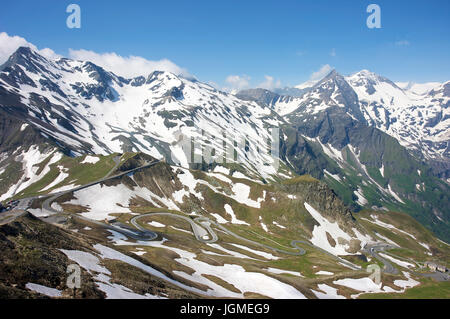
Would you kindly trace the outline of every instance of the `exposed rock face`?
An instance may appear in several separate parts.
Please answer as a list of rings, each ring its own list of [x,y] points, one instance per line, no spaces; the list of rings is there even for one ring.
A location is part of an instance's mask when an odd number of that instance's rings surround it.
[[[254,89],[244,90],[237,93],[236,96],[244,100],[253,100],[266,105],[272,106],[279,99],[283,97],[278,94],[277,94],[265,89],[261,89],[257,88],[259,89]]]
[[[71,234],[64,230],[41,221],[31,215],[27,214],[17,219],[12,223],[0,226],[0,277],[0,297],[5,298],[42,298],[42,297],[26,289],[25,285],[31,282],[58,289],[63,291],[63,296],[70,297],[73,292],[66,287],[67,273],[67,266],[73,263],[58,249],[77,250],[85,250],[90,248],[86,241],[79,241]],[[83,270],[82,294],[77,297],[88,298],[101,298],[105,296],[103,292],[99,291],[89,275]]]
[[[355,226],[355,220],[351,212],[333,191],[326,184],[312,178],[306,178],[301,177],[297,179],[281,185],[281,188],[288,193],[297,194],[299,198],[298,199],[299,204],[307,202],[323,214],[328,219],[332,222],[336,221],[340,224],[344,225],[348,229]]]

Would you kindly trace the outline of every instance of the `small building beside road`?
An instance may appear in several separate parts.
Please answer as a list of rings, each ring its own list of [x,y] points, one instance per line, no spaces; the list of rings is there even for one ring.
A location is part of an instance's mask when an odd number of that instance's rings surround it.
[[[447,272],[448,268],[447,270],[446,266],[441,265],[434,262],[425,262],[425,267],[426,267],[435,272],[438,271],[443,273]]]
[[[437,264],[433,262],[425,262],[425,267],[429,268],[430,270],[435,271],[437,270]]]
[[[437,265],[437,271],[444,273],[447,272],[447,268],[445,266],[441,265]]]

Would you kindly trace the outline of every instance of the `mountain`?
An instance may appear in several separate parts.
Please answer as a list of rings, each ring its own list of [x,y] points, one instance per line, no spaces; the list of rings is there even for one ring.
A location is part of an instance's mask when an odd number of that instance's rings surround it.
[[[423,95],[438,87],[442,85],[442,83],[438,82],[419,83],[409,82],[395,82],[396,85],[404,91],[405,91],[418,95]]]
[[[387,79],[367,71],[362,71],[346,78],[346,79],[358,96],[360,107],[367,122],[394,137],[404,146],[423,159],[436,161],[448,164],[450,157],[449,133],[450,121],[450,113],[449,109],[450,103],[450,81],[441,84],[421,95],[400,89],[396,84]],[[448,179],[448,170],[442,172],[442,176]]]
[[[431,259],[448,264],[449,246],[436,238],[407,214],[369,210],[353,215],[329,187],[311,176],[300,176],[275,184],[264,184],[244,178],[232,176],[223,166],[208,172],[183,168],[162,162],[73,191],[75,185],[93,182],[92,172],[107,172],[113,167],[113,175],[138,167],[153,158],[143,153],[125,153],[121,155],[69,157],[62,155],[49,170],[68,173],[62,184],[45,189],[45,182],[32,188],[44,198],[46,193],[56,194],[61,191],[61,185],[71,185],[50,204],[58,213],[45,211],[39,196],[32,204],[27,213],[6,224],[0,214],[1,277],[0,296],[12,298],[72,298],[73,291],[66,286],[66,269],[69,264],[78,264],[82,271],[82,287],[76,291],[76,297],[91,298],[251,298],[258,297],[281,298],[355,298],[364,293],[396,293],[401,295],[410,289],[428,288],[431,281],[419,274],[424,270],[415,265]],[[366,267],[371,264],[389,265],[390,269],[383,270],[382,283],[375,286],[367,280]],[[139,237],[141,228],[158,236],[151,240]],[[382,249],[383,263],[370,252],[387,246]],[[436,294],[447,296],[448,292],[435,283]],[[114,166],[116,156],[120,165]]]
[[[308,90],[308,88],[304,89],[300,89],[293,87],[295,88],[289,87],[286,87],[282,88],[275,88],[273,91],[278,94],[285,96],[300,97],[304,95]]]
[[[299,99],[295,97],[288,95],[281,95],[277,93],[270,91],[266,89],[256,88],[258,89],[249,89],[240,91],[234,95],[241,100],[258,102],[261,106],[267,106],[273,110],[278,114],[282,116],[297,108]]]
[[[310,80],[298,85],[293,88],[297,89],[302,90],[307,90],[311,88],[317,83],[321,80],[319,79],[315,80]]]
[[[289,98],[285,95],[282,100],[278,97],[265,102],[282,115],[293,113],[315,114],[321,111],[334,106],[342,107],[351,116],[366,124],[377,128],[395,138],[414,155],[419,159],[427,161],[433,168],[436,174],[445,179],[450,177],[450,165],[449,132],[450,122],[449,99],[450,81],[443,83],[432,82],[421,85],[400,83],[401,88],[388,79],[366,70],[361,71],[349,76],[342,76],[334,70],[323,79],[313,84],[302,96]],[[240,92],[237,96],[248,94],[250,90],[245,92]],[[254,96],[252,100],[258,100],[258,96]],[[282,101],[288,101],[283,106]]]
[[[293,171],[299,174],[310,174],[327,182],[352,209],[367,207],[398,209],[409,212],[433,229],[446,227],[447,184],[436,179],[432,175],[448,178],[448,82],[420,96],[405,92],[389,80],[365,70],[346,77],[333,70],[300,97],[283,96],[263,89],[247,90],[234,96],[217,90],[203,83],[166,72],[154,72],[150,75],[128,79],[118,76],[90,62],[76,61],[63,58],[51,61],[29,48],[19,48],[0,69],[0,94],[2,141],[0,150],[23,160],[23,174],[12,170],[21,162],[9,156],[3,166],[9,161],[8,180],[3,186],[3,199],[22,191],[35,177],[29,170],[37,161],[58,149],[68,155],[121,153],[127,151],[142,151],[156,158],[165,158],[168,162],[192,168],[210,169],[217,165],[204,157],[189,157],[185,141],[195,139],[198,149],[193,152],[205,155],[209,150],[211,156],[232,164],[239,158],[240,173],[264,181],[282,179]],[[273,159],[266,150],[272,126],[281,127],[281,170],[277,172],[271,164]],[[362,179],[336,183],[335,178],[345,178],[349,171]],[[231,145],[245,140],[245,151],[230,152]],[[356,164],[352,166],[347,158],[353,158]]]
[[[430,145],[431,152],[406,145],[392,116],[377,120],[375,109],[401,113],[402,99],[416,99],[388,80],[366,71],[345,78],[335,70],[296,97],[260,89],[228,94],[196,80],[158,71],[133,78],[123,78],[90,62],[61,58],[49,60],[30,48],[19,48],[0,69],[0,199],[9,208],[0,214],[1,281],[0,296],[28,298],[71,298],[73,292],[66,285],[66,266],[77,263],[82,270],[83,284],[74,297],[107,298],[357,298],[369,293],[400,295],[430,289],[446,297],[449,293],[437,283],[431,282],[421,265],[430,260],[449,265],[449,245],[438,239],[449,240],[449,184],[436,173],[435,162],[446,163],[446,153],[436,152],[435,143]],[[447,87],[441,84],[421,97],[445,112]],[[374,264],[383,269],[382,283],[376,284],[367,277],[366,267]],[[445,115],[436,124],[414,128],[432,135],[431,128],[447,124]],[[279,135],[273,133],[273,127],[279,128]]]
[[[195,80],[157,71],[149,75],[126,79],[116,75],[90,62],[65,59],[48,59],[29,48],[21,47],[0,68],[0,103],[1,139],[0,152],[7,154],[1,164],[4,183],[1,188],[3,200],[21,192],[38,178],[31,168],[57,149],[68,155],[97,154],[106,155],[131,151],[140,151],[183,167],[213,169],[212,157],[251,178],[266,182],[283,179],[293,174],[309,174],[327,182],[352,209],[357,210],[364,206],[406,211],[441,235],[447,227],[448,184],[433,177],[449,178],[448,139],[448,82],[440,85],[420,96],[403,90],[389,80],[365,70],[346,77],[334,70],[298,97],[282,95],[263,89],[248,90],[231,95]],[[267,149],[272,127],[280,127],[280,170],[274,169],[273,160]],[[245,143],[245,148],[232,150],[236,143]],[[196,150],[191,149],[191,140],[197,143]]]
[[[450,160],[446,150],[439,150],[442,144],[448,145],[448,116],[443,116],[437,121],[433,120],[433,109],[446,114],[448,102],[445,91],[446,83],[417,100],[404,92],[391,81],[368,71],[362,71],[346,78],[334,70],[316,84],[300,98],[290,98],[290,106],[279,112],[288,123],[281,123],[284,138],[281,150],[282,157],[297,174],[309,174],[325,181],[336,191],[344,202],[355,210],[365,207],[405,211],[412,215],[422,223],[443,236],[447,233],[448,226],[449,185],[447,179]],[[277,107],[278,99],[271,99],[271,107]],[[417,120],[411,121],[411,114],[417,115]],[[411,136],[419,137],[424,140],[413,140]],[[440,142],[428,142],[432,140]]]
[[[272,107],[276,112],[285,117],[289,117],[292,113],[304,115],[315,114],[332,107],[342,107],[347,114],[364,124],[375,127],[393,137],[419,160],[427,162],[433,169],[435,175],[445,179],[450,178],[450,152],[449,145],[450,137],[449,132],[450,122],[449,99],[450,81],[442,83],[434,82],[424,84],[398,83],[401,87],[386,78],[365,70],[356,73],[349,76],[342,76],[334,70],[324,78],[317,82],[300,96],[295,97],[283,96],[265,90],[264,93],[268,100],[260,97],[259,89],[248,90],[240,92],[236,96],[249,100],[254,100]]]
[[[127,79],[115,75],[92,63],[65,59],[49,60],[28,48],[19,48],[0,69],[0,100],[1,120],[10,124],[2,126],[2,138],[15,137],[26,128],[35,132],[32,143],[44,137],[63,148],[67,154],[79,155],[84,153],[107,154],[126,151],[143,151],[157,158],[188,165],[193,161],[183,149],[180,140],[194,138],[201,152],[215,145],[217,158],[222,155],[233,161],[238,156],[249,174],[266,179],[277,173],[266,163],[271,163],[272,158],[267,151],[267,140],[271,138],[269,128],[277,125],[279,118],[269,107],[252,102],[246,102],[200,82],[178,76],[168,72],[154,72],[150,75]],[[239,152],[233,156],[232,149],[234,142],[245,142],[248,148],[246,154]],[[1,143],[0,151],[16,150],[16,143]],[[201,160],[194,165],[209,165]]]

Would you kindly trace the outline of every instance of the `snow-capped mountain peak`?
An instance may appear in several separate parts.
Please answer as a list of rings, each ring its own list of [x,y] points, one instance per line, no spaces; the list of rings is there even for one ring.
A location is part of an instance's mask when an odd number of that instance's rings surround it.
[[[447,133],[450,126],[449,102],[450,94],[450,82],[408,86],[401,83],[397,84],[386,78],[368,70],[362,70],[348,76],[343,76],[334,70],[315,84],[304,94],[300,97],[292,100],[289,105],[277,104],[275,109],[282,115],[300,117],[314,116],[332,107],[339,107],[353,118],[370,126],[374,126],[397,139],[401,144],[422,158],[448,162],[450,157],[450,138]]]
[[[438,82],[417,83],[411,82],[396,82],[395,84],[399,87],[406,92],[408,92],[417,95],[425,95],[427,94],[434,89],[435,89],[442,85],[442,83]]]
[[[219,91],[204,83],[179,76],[169,72],[158,71],[130,79],[120,77],[88,61],[78,61],[67,59],[48,60],[29,48],[19,48],[0,70],[0,95],[7,92],[9,99],[16,99],[14,105],[6,104],[5,99],[0,106],[12,114],[16,114],[43,134],[51,137],[74,152],[105,154],[113,152],[134,151],[143,151],[155,157],[172,159],[183,166],[188,166],[191,162],[182,151],[178,143],[181,135],[194,139],[204,147],[212,143],[225,154],[224,145],[217,139],[227,133],[225,140],[228,145],[232,145],[245,135],[249,145],[244,153],[237,153],[243,165],[257,176],[268,178],[277,172],[269,164],[274,161],[268,152],[260,152],[267,148],[267,142],[271,136],[267,127],[277,123],[276,119],[264,119],[273,112],[270,108],[251,101],[243,101],[232,95]]]
[[[388,79],[366,71],[362,71],[345,78],[358,96],[361,111],[369,125],[373,125],[394,137],[403,145],[417,154],[421,154],[426,158],[435,158],[444,159],[449,157],[449,138],[445,133],[450,126],[448,106],[449,100],[445,95],[443,85],[428,85],[435,88],[428,91],[422,89],[422,94],[418,94],[411,90],[403,89]],[[434,97],[439,95],[441,99]]]

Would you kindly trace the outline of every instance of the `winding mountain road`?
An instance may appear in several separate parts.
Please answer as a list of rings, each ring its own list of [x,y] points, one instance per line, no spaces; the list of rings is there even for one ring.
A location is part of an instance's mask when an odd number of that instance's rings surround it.
[[[382,270],[386,273],[390,274],[394,274],[394,275],[399,273],[398,269],[394,267],[391,263],[384,258],[383,258],[376,252],[385,251],[383,250],[397,248],[393,246],[388,244],[376,244],[374,245],[367,245],[364,249],[364,251],[380,261],[384,264],[384,269]]]
[[[219,238],[212,226],[241,241],[257,246],[281,253],[293,256],[300,256],[305,255],[306,251],[297,244],[302,244],[307,245],[328,255],[354,270],[361,270],[357,266],[339,257],[334,255],[323,249],[303,240],[292,240],[290,244],[295,251],[289,251],[274,247],[245,238],[229,230],[220,224],[204,216],[197,217],[193,219],[185,216],[167,212],[159,212],[157,213],[148,213],[133,217],[129,222],[138,230],[136,232],[130,229],[100,222],[80,215],[75,215],[75,217],[95,224],[107,229],[115,231],[136,240],[143,240],[147,241],[156,239],[158,234],[139,225],[137,221],[142,218],[150,216],[167,216],[184,220],[189,223],[196,239],[201,242],[206,243],[215,243]],[[160,160],[149,162],[139,167],[128,170],[112,176],[110,175],[120,166],[120,156],[114,158],[115,165],[104,177],[96,181],[64,191],[59,192],[48,197],[42,204],[42,210],[50,215],[41,219],[48,222],[56,216],[63,216],[65,213],[56,209],[51,206],[54,201],[63,195],[78,191],[95,185],[104,182],[115,179],[142,169],[156,165]],[[38,198],[42,198],[42,196],[21,199],[17,207],[3,216],[0,221],[0,225],[11,222],[18,217],[24,214],[32,201]],[[377,251],[393,248],[387,244],[378,244],[365,247],[365,251],[380,261],[385,265],[384,272],[393,274],[397,274],[398,270],[389,262],[377,254]]]
[[[160,160],[152,161],[154,162],[147,163],[139,167],[128,170],[120,173],[113,176],[110,176],[117,168],[120,164],[120,157],[118,161],[115,157],[116,165],[110,170],[106,176],[96,181],[83,185],[74,188],[69,190],[59,192],[54,194],[50,197],[45,200],[42,205],[42,210],[51,214],[57,214],[61,212],[51,207],[52,202],[53,202],[58,198],[66,194],[78,191],[95,185],[104,182],[129,174],[142,169],[150,167],[160,162]]]
[[[273,247],[257,242],[251,240],[240,236],[227,229],[221,225],[213,221],[208,218],[203,216],[194,218],[194,220],[189,217],[167,212],[160,212],[156,213],[149,213],[133,217],[130,222],[136,227],[142,228],[137,222],[141,218],[152,216],[167,216],[180,219],[187,221],[190,225],[194,234],[195,238],[199,241],[206,243],[213,243],[218,240],[218,236],[211,226],[213,225],[223,231],[229,235],[234,237],[240,240],[251,244],[269,249],[275,251],[291,255],[304,255],[306,251],[302,248],[297,246],[293,246],[294,249],[298,249],[298,252],[293,252],[287,251]]]
[[[250,244],[268,249],[276,252],[293,256],[302,256],[307,252],[303,248],[298,246],[298,244],[305,244],[326,254],[354,270],[361,270],[357,266],[339,257],[334,255],[329,252],[306,241],[300,240],[292,240],[291,245],[293,249],[298,250],[295,252],[274,247],[245,238],[229,230],[220,224],[204,216],[197,217],[193,219],[186,216],[176,214],[167,212],[160,212],[156,213],[149,213],[133,217],[131,220],[132,225],[139,229],[144,229],[137,221],[142,218],[152,216],[167,216],[180,219],[187,221],[190,225],[196,239],[201,242],[208,243],[213,243],[218,240],[218,236],[211,226],[216,227],[227,234],[239,240]]]
[[[114,161],[116,164],[108,173],[104,178],[69,190],[57,193],[45,200],[42,205],[42,210],[46,212],[50,213],[50,217],[63,214],[64,212],[59,211],[51,207],[52,202],[63,195],[81,190],[97,184],[118,178],[145,168],[153,166],[162,161],[156,160],[145,164],[136,168],[131,169],[112,176],[111,175],[118,167],[120,164],[120,157],[115,157]],[[149,230],[141,228],[138,228],[138,232],[131,231],[132,230],[97,221],[80,215],[75,215],[75,217],[95,224],[107,229],[115,231],[136,240],[153,240],[157,238],[158,234]],[[46,221],[45,216],[42,220]]]
[[[143,228],[136,222],[142,218],[152,216],[167,216],[180,219],[187,221],[190,225],[194,234],[195,238],[199,241],[206,243],[213,243],[218,240],[218,236],[211,226],[213,225],[230,236],[250,244],[261,247],[284,254],[295,256],[303,256],[306,252],[303,248],[298,246],[298,244],[305,244],[321,251],[349,267],[355,270],[361,270],[359,268],[344,259],[338,257],[321,248],[314,245],[306,241],[300,240],[292,240],[291,245],[293,249],[297,250],[297,252],[284,250],[251,240],[243,237],[229,230],[223,226],[205,216],[197,217],[193,219],[189,217],[167,212],[160,212],[156,213],[149,213],[133,217],[131,220],[132,225],[139,229]]]
[[[16,207],[15,207],[11,210],[3,212],[0,215],[0,225],[8,224],[9,223],[13,221],[19,217],[27,213],[27,209],[29,208],[31,201],[35,198],[24,198],[18,200],[19,202]]]
[[[111,176],[114,171],[119,167],[121,156],[116,156],[113,160],[115,163],[114,167],[102,178],[96,181],[64,191],[53,194],[46,199],[42,204],[42,211],[49,214],[48,216],[39,218],[42,220],[49,223],[53,220],[63,217],[68,214],[53,208],[51,206],[54,201],[63,195],[81,190],[100,183],[115,179],[142,169],[156,165],[162,161],[158,160],[148,162],[143,165],[120,173],[115,175]],[[75,217],[114,231],[118,232],[124,235],[137,240],[152,240],[156,239],[158,235],[154,232],[144,229],[138,229],[138,232],[97,221],[80,215],[70,214],[70,216],[75,216]],[[30,205],[33,200],[45,197],[45,195],[36,196],[28,198],[20,199],[18,205],[10,211],[1,214],[0,225],[6,224],[12,222],[19,217],[25,214]]]

